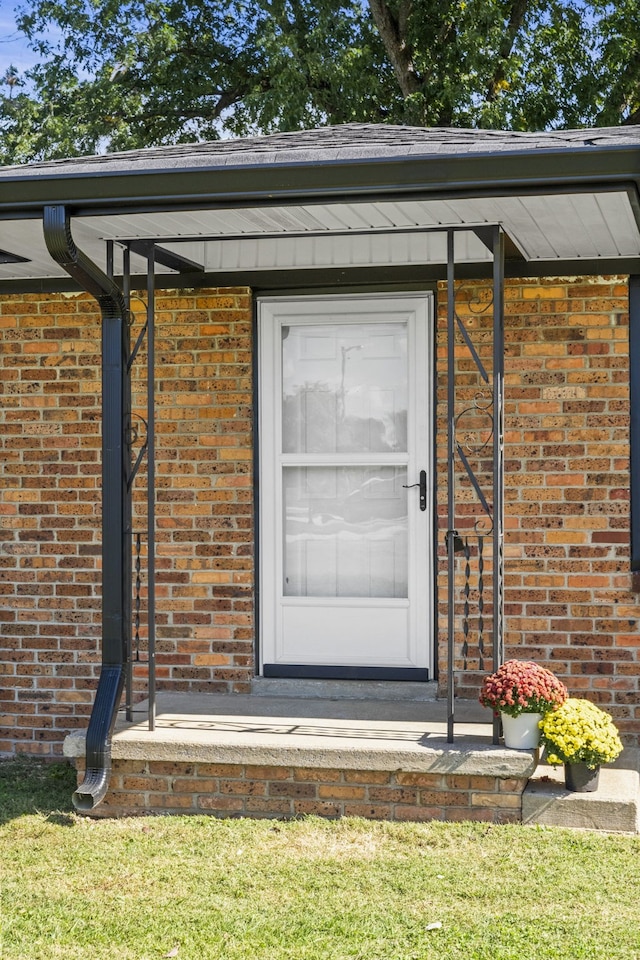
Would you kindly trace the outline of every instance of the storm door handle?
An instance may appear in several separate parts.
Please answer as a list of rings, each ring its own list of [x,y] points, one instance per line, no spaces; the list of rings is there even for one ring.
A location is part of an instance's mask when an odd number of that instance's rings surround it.
[[[426,470],[421,470],[419,476],[419,482],[414,484],[407,485],[403,485],[403,488],[410,489],[415,487],[419,487],[419,505],[421,511],[425,511],[427,507],[427,495],[426,476],[427,478]]]

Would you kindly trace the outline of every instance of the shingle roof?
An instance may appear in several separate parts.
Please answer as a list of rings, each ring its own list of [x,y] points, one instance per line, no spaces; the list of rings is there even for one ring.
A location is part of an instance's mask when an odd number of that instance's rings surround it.
[[[606,147],[640,147],[640,126],[555,131],[538,133],[448,128],[429,128],[368,124],[348,124],[339,126],[254,137],[161,147],[95,156],[66,159],[0,168],[0,178],[12,179],[17,176],[98,174],[123,172],[164,171],[187,169],[321,163],[355,160],[379,160],[406,157],[417,158],[524,153],[591,149]]]

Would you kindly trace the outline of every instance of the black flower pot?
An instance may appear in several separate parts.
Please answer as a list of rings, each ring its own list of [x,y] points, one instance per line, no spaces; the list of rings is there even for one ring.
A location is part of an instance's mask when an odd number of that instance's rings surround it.
[[[600,767],[590,768],[584,763],[578,762],[579,763],[565,764],[564,768],[565,772],[565,783],[566,789],[572,792],[593,792],[597,790],[599,781]]]

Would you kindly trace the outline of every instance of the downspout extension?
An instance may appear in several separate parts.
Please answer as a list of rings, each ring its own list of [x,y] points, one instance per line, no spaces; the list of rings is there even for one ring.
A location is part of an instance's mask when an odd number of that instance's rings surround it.
[[[103,664],[101,671],[91,716],[86,736],[86,762],[84,780],[71,796],[75,809],[81,812],[91,811],[102,802],[107,793],[111,772],[111,739],[124,687],[125,673],[124,664],[117,666],[107,666]]]
[[[104,798],[108,789],[111,767],[111,739],[124,687],[130,627],[131,541],[131,499],[127,488],[126,449],[124,431],[125,417],[129,410],[128,343],[127,308],[122,292],[113,280],[76,247],[71,233],[69,216],[64,205],[51,205],[44,208],[43,224],[45,241],[50,255],[83,289],[95,298],[101,310],[102,324],[102,397],[103,419],[102,454],[102,665],[86,738],[86,769],[84,781],[73,794],[74,807],[80,811],[92,811]]]

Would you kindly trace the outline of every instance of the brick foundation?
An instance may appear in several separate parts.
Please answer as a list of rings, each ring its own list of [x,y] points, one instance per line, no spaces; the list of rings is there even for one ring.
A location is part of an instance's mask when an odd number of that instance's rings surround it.
[[[522,818],[522,796],[527,779],[428,773],[351,770],[115,759],[113,765],[110,788],[105,801],[90,815],[101,817],[112,817],[148,814],[208,814],[221,817],[261,817],[288,818],[309,814],[333,818],[349,816],[402,821],[457,820],[477,820],[497,823],[520,822]],[[80,783],[85,765],[80,759],[77,763]]]

